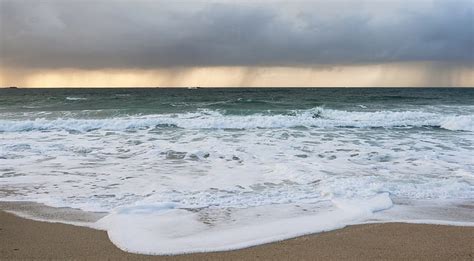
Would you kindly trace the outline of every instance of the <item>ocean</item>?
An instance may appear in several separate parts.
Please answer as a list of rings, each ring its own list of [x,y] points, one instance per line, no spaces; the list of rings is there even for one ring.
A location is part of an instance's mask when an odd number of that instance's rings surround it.
[[[474,226],[474,89],[437,88],[433,89],[384,89],[380,88],[348,89],[249,88],[235,89],[130,89],[0,89],[0,201],[25,201],[104,214],[100,220],[81,225],[107,230],[110,238],[120,248],[132,252],[154,254],[171,254],[235,249],[343,227],[347,225],[374,222],[408,222],[465,225]]]

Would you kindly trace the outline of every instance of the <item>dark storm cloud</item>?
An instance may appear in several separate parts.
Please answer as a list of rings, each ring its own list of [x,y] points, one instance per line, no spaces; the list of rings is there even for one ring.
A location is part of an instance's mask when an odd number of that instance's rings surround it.
[[[347,0],[325,1],[320,0],[299,2],[255,1],[121,1],[107,0],[85,1],[48,0],[44,1],[22,0],[1,0],[0,56],[3,67],[47,68],[78,68],[89,69],[112,68],[147,68],[210,66],[306,66],[423,61],[438,61],[472,65],[474,58],[474,0],[421,0],[353,1]]]

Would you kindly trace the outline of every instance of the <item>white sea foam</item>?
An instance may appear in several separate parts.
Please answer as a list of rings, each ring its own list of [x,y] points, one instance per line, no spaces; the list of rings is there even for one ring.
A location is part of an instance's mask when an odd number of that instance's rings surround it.
[[[89,211],[100,211],[110,213],[95,226],[107,230],[113,242],[122,248],[132,252],[170,254],[200,251],[213,251],[239,248],[368,221],[427,220],[441,222],[474,222],[473,216],[439,215],[440,210],[451,206],[449,213],[465,213],[456,205],[471,204],[474,197],[474,177],[472,115],[460,115],[455,112],[397,111],[346,111],[317,108],[283,114],[229,115],[223,112],[205,110],[191,113],[146,115],[109,118],[78,118],[23,120],[0,120],[0,199],[31,201],[57,207],[71,207]],[[428,208],[435,202],[447,204]],[[409,199],[408,203],[397,204],[401,199]]]
[[[173,126],[190,129],[244,129],[267,128],[311,127],[326,128],[344,127],[361,128],[373,128],[380,127],[384,128],[403,127],[439,127],[452,130],[474,131],[474,115],[449,115],[416,111],[385,111],[367,112],[334,110],[317,108],[312,110],[298,111],[291,115],[268,115],[256,114],[243,116],[237,115],[226,115],[216,111],[206,111],[194,113],[168,114],[123,117],[102,119],[43,119],[39,118],[32,120],[0,120],[0,131],[7,132],[45,130],[64,130],[87,131],[99,129],[120,131],[129,129],[152,128],[163,126]]]
[[[452,130],[474,131],[474,116],[472,115],[464,115],[462,116],[448,117],[441,121],[440,127],[445,129]]]
[[[364,200],[333,200],[335,206],[329,211],[307,215],[289,217],[279,216],[272,211],[263,218],[249,219],[249,216],[263,215],[265,212],[259,209],[248,209],[234,215],[231,220],[227,220],[213,225],[203,223],[203,217],[197,213],[180,208],[174,204],[166,204],[137,206],[120,209],[100,220],[97,224],[99,228],[106,229],[110,238],[117,246],[126,251],[139,253],[167,255],[172,254],[213,251],[221,251],[242,248],[271,242],[308,234],[340,228],[370,217],[374,212],[386,209],[393,206],[387,192]]]
[[[83,100],[87,100],[87,98],[81,97],[66,97],[66,100],[73,101]]]

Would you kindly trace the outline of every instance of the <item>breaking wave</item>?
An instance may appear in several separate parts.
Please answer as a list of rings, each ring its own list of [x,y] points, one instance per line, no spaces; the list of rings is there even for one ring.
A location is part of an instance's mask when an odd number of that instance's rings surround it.
[[[32,120],[0,120],[0,132],[9,132],[56,130],[91,131],[96,130],[106,130],[121,131],[133,129],[150,129],[162,127],[175,127],[189,129],[241,129],[274,128],[306,127],[325,128],[407,128],[426,127],[441,128],[454,131],[474,131],[474,115],[450,115],[417,111],[384,111],[368,112],[336,110],[319,108],[309,110],[297,111],[286,114],[276,114],[226,115],[217,111],[206,110],[192,113],[168,114],[159,114],[143,116],[133,116],[96,119],[82,119],[64,118],[50,119],[40,118]]]
[[[81,97],[66,97],[66,100],[72,101],[87,100],[87,98]]]

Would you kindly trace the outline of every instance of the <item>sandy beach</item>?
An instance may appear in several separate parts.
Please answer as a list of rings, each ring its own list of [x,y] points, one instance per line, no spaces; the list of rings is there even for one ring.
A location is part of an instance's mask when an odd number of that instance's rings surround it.
[[[148,256],[131,254],[120,250],[109,241],[106,232],[69,225],[34,221],[18,217],[12,214],[0,211],[0,259],[38,259],[127,260],[275,260],[428,260],[472,260],[474,256],[474,227],[464,227],[397,223],[381,224],[357,225],[338,230],[278,242],[235,251],[195,254],[175,256]]]

